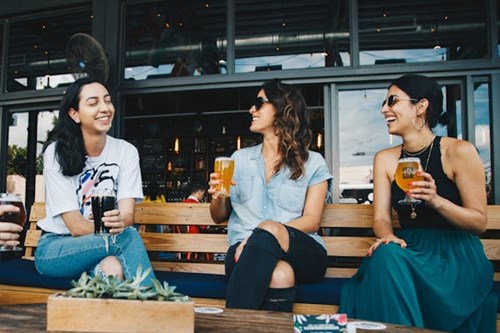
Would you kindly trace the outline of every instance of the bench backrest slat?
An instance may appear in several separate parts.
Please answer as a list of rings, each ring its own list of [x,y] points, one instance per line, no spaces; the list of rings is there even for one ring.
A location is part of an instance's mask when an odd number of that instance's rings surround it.
[[[207,225],[211,227],[225,228],[228,223],[215,224],[210,217],[209,204],[157,203],[141,203],[136,206],[135,220],[136,224],[145,226],[146,230],[141,232],[146,248],[153,258],[158,258],[158,252],[168,252],[172,253],[189,252],[225,253],[228,246],[226,233],[203,233],[197,234],[152,232],[158,229],[157,225]],[[323,236],[329,256],[333,259],[333,267],[328,268],[326,276],[333,277],[349,277],[356,271],[356,267],[336,267],[337,262],[342,264],[345,260],[355,257],[360,259],[365,256],[367,250],[375,240],[367,230],[371,229],[373,218],[373,211],[371,205],[330,204],[325,207],[321,223],[321,228],[331,228],[330,232],[334,236]],[[154,259],[153,266],[159,270],[193,272],[219,274],[224,274],[224,266],[222,261],[202,262],[161,261]],[[40,230],[36,230],[36,222],[45,216],[45,207],[43,203],[35,203],[32,207],[30,217],[31,224],[25,242],[25,258],[33,258],[34,250],[41,234]],[[500,239],[496,238],[481,239],[489,260],[500,261]],[[500,206],[488,206],[488,230],[500,230]],[[393,214],[393,225],[398,228],[397,216]],[[340,235],[337,231],[348,230],[347,236]],[[360,233],[353,236],[354,229],[359,229]]]

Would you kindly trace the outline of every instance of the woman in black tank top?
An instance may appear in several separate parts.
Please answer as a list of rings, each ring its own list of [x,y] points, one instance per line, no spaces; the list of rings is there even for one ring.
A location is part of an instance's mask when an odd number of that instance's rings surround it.
[[[456,332],[496,332],[497,297],[493,289],[493,268],[485,253],[478,236],[486,229],[486,191],[484,167],[474,146],[468,142],[447,137],[437,137],[432,131],[441,116],[443,97],[441,89],[434,80],[421,75],[408,74],[401,77],[390,85],[386,99],[383,103],[381,112],[386,120],[389,134],[402,136],[403,145],[382,150],[376,154],[374,162],[374,232],[378,239],[371,247],[357,274],[343,286],[339,312],[346,312],[350,317]],[[413,157],[420,160],[421,169],[416,172],[417,178],[410,183],[410,188],[405,192],[395,183],[395,174],[399,158]],[[391,223],[391,208],[398,213],[401,230],[394,232]],[[421,203],[400,204],[405,195]],[[408,176],[414,172],[407,167],[403,175]]]

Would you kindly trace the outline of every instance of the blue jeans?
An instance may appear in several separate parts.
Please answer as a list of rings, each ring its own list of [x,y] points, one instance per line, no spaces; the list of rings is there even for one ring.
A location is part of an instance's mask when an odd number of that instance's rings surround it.
[[[137,268],[141,266],[143,271],[151,267],[150,272],[143,282],[143,285],[152,285],[151,279],[155,278],[147,252],[145,249],[142,239],[136,229],[128,226],[122,233],[115,235],[103,234],[105,235],[98,235],[92,234],[76,237],[69,235],[62,235],[51,233],[47,233],[41,236],[35,255],[35,266],[39,273],[43,275],[72,278],[77,279],[85,271],[93,276],[97,266],[104,258],[111,256],[117,257],[121,264],[125,279],[132,278],[136,273]]]

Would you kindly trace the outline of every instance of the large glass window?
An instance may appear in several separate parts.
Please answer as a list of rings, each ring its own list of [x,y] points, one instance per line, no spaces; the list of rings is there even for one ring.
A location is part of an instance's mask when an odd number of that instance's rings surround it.
[[[467,0],[445,0],[437,2],[433,0],[424,0],[415,2],[359,0],[359,29],[360,51],[360,64],[365,65],[396,63],[406,63],[486,58],[488,54],[488,48],[486,34],[486,0],[473,1]]]
[[[2,66],[3,62],[3,35],[4,27],[3,22],[0,22],[0,66]]]
[[[8,61],[8,77],[7,88],[8,92],[52,88],[68,82],[74,81],[74,77],[70,73],[66,59],[65,46],[70,37],[77,32],[91,33],[92,16],[90,11],[84,10],[62,15],[45,15],[41,18],[32,19],[12,22],[10,26]]]
[[[386,122],[381,112],[381,103],[386,97],[387,89],[366,89],[364,90],[348,90],[339,92],[339,125],[342,130],[339,133],[339,139],[340,153],[339,158],[340,166],[339,170],[340,198],[340,202],[347,203],[371,203],[373,199],[372,195],[373,167],[373,159],[376,152],[382,149],[401,144],[401,138],[388,134]],[[439,124],[432,130],[436,135],[445,136],[456,136],[457,128],[461,128],[460,105],[460,85],[449,85],[443,87],[443,91],[445,103],[444,108],[447,112],[448,124],[444,125]]]
[[[141,80],[151,78],[201,75],[226,73],[226,0],[199,1],[191,0],[181,1],[169,0],[128,6],[126,18],[125,71],[124,75],[125,79]]]
[[[189,194],[187,191],[191,182],[207,184],[209,173],[213,171],[213,161],[216,156],[230,156],[235,150],[260,143],[261,135],[250,132],[249,128],[251,121],[249,110],[258,92],[258,87],[248,87],[192,91],[174,92],[125,97],[125,138],[138,148],[141,158],[141,167],[144,190],[147,194],[149,184],[156,182],[168,201],[181,201]],[[309,107],[313,137],[312,149],[324,154],[324,122],[323,85],[308,85],[301,87]]]
[[[42,148],[48,133],[53,127],[59,111],[41,111],[19,112],[9,113],[8,150],[7,173],[7,191],[21,195],[25,202],[30,204],[34,201],[39,202],[45,201],[45,191],[42,173],[43,167]],[[29,168],[34,166],[28,164],[31,162],[35,164],[34,171],[34,179],[28,179],[30,175]],[[29,141],[29,132],[36,131],[35,139],[31,144]],[[31,150],[35,151],[36,161],[30,161],[28,157]]]
[[[235,31],[235,46],[236,60],[235,69],[236,73],[287,69],[342,66],[350,66],[350,61],[348,54],[350,45],[349,40],[349,29],[348,0],[326,0],[304,1],[296,0],[284,1],[236,0],[235,5],[236,16]]]
[[[475,137],[476,147],[484,164],[485,172],[485,177],[487,185],[488,199],[488,203],[493,203],[492,198],[493,190],[491,163],[491,154],[490,131],[490,125],[489,106],[490,102],[489,93],[489,84],[485,83],[476,83],[475,86],[474,97],[475,123]]]
[[[498,38],[497,45],[497,57],[499,57],[500,59],[500,0],[497,0],[496,5],[497,13],[496,17],[497,21],[496,25],[497,27],[497,40]]]

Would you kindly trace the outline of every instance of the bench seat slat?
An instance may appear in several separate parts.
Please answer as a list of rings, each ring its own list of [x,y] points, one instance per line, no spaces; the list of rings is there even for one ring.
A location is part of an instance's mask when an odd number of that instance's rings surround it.
[[[227,235],[223,234],[198,234],[176,233],[159,233],[145,232],[141,234],[147,250],[150,251],[161,251],[184,252],[199,252],[226,253],[228,246],[227,239]]]
[[[225,273],[224,263],[220,261],[220,264],[206,263],[184,262],[153,262],[152,264],[154,269],[158,271],[186,272],[193,273],[198,273],[213,274],[224,275]]]

